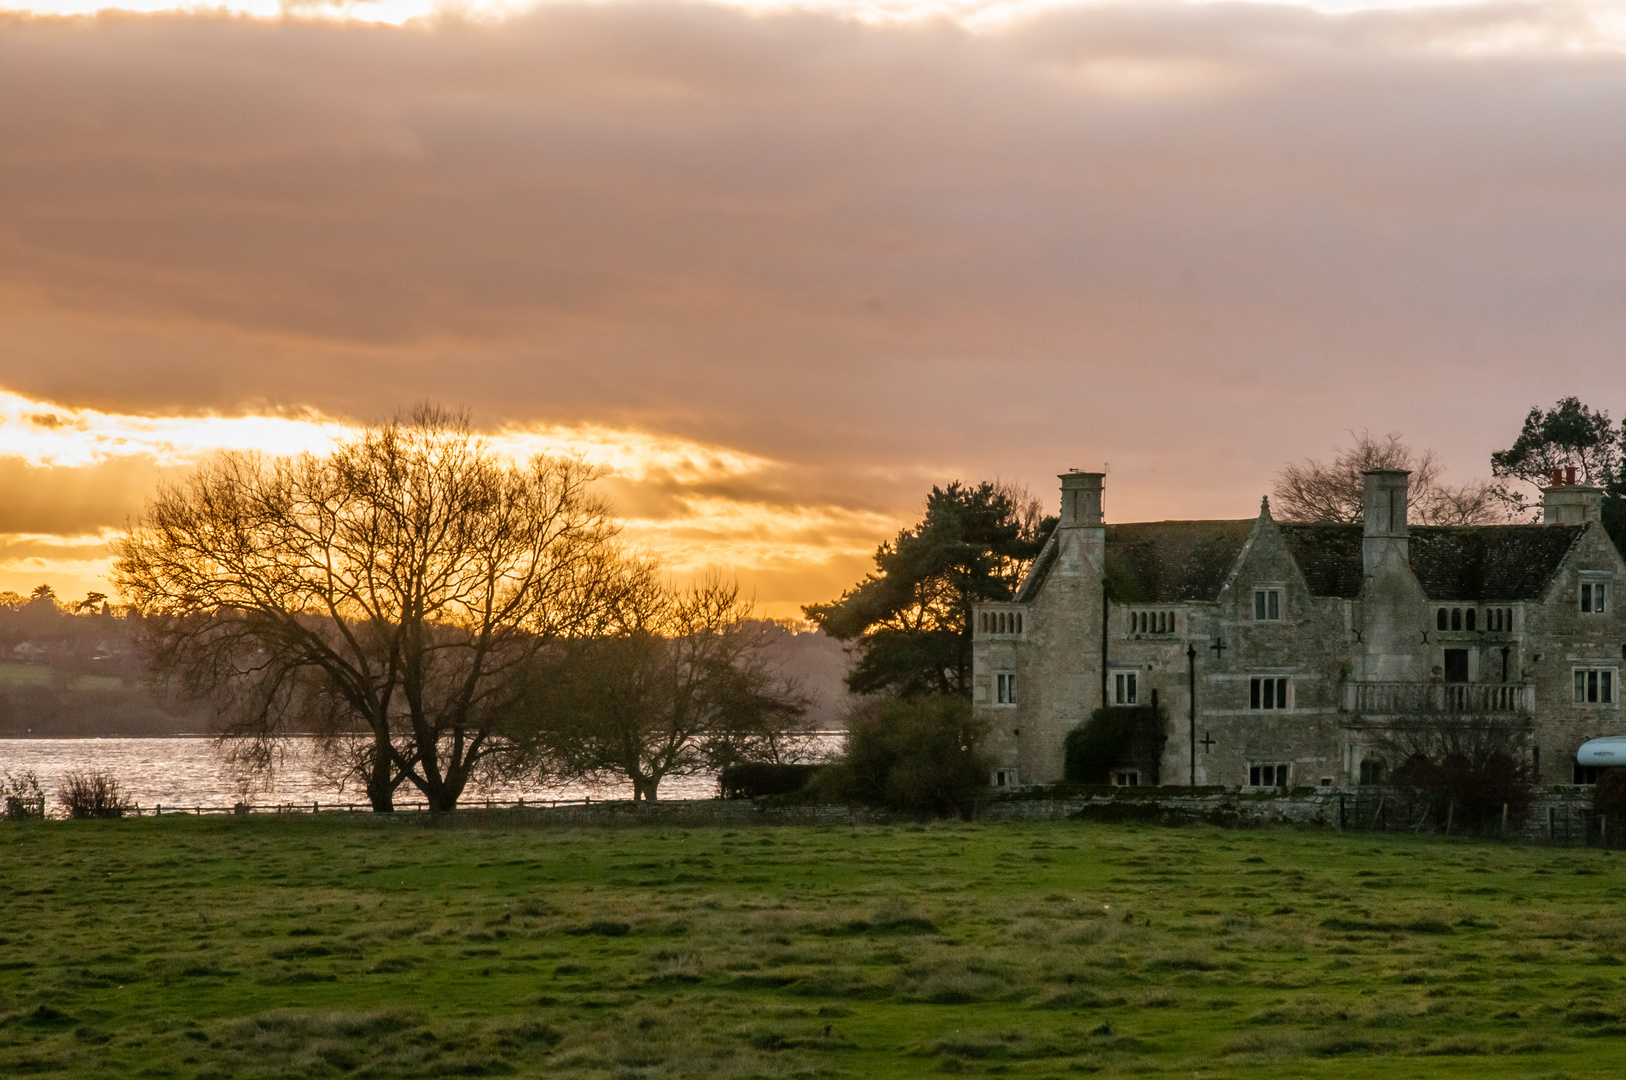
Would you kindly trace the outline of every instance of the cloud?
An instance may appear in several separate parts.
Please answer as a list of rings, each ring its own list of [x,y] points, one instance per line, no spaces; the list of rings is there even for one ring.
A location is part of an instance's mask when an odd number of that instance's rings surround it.
[[[1329,451],[1349,428],[1403,431],[1471,476],[1514,437],[1526,408],[1572,393],[1618,412],[1626,238],[1626,76],[1620,4],[1508,3],[1325,14],[1300,7],[1108,3],[1051,6],[986,25],[969,16],[866,22],[819,11],[629,2],[545,5],[502,20],[433,19],[399,27],[179,14],[0,21],[0,379],[25,400],[117,418],[151,462],[69,428],[53,454],[90,454],[91,471],[154,469],[208,417],[267,417],[270,443],[318,417],[374,419],[425,398],[468,407],[495,434],[569,438],[644,462],[614,481],[630,515],[683,551],[775,571],[785,605],[806,559],[803,600],[821,599],[918,505],[930,482],[1003,476],[1050,495],[1056,471],[1111,462],[1108,510],[1116,518],[1250,514],[1280,462]],[[86,514],[64,509],[60,527],[85,530]]]
[[[786,487],[783,464],[730,449],[665,435],[593,425],[508,426],[483,436],[497,453],[521,461],[538,454],[579,457],[602,470],[601,488],[623,522],[625,539],[655,556],[678,581],[715,568],[733,572],[757,588],[767,614],[794,615],[806,590],[837,591],[857,574],[877,535],[886,535],[897,523],[887,514],[805,496]],[[147,417],[56,405],[0,390],[0,485],[9,495],[0,508],[0,587],[24,591],[46,578],[66,589],[107,589],[111,544],[121,526],[140,515],[143,502],[160,482],[176,479],[220,451],[254,450],[272,454],[322,453],[357,430],[354,424],[313,413],[291,418],[248,414]]]

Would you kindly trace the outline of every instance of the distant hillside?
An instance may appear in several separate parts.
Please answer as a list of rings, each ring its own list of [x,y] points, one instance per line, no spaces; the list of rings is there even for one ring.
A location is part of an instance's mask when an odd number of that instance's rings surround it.
[[[209,733],[211,717],[206,711],[159,698],[148,685],[146,666],[135,644],[139,620],[114,610],[102,602],[66,606],[49,595],[28,599],[0,592],[0,737],[138,736]],[[841,644],[818,631],[798,632],[777,624],[766,624],[770,634],[769,657],[781,675],[795,679],[811,701],[807,720],[816,729],[842,728],[850,699],[843,682],[849,662]]]
[[[813,728],[827,730],[844,728],[847,709],[855,699],[847,692],[845,680],[851,661],[843,645],[820,630],[796,632],[775,623],[772,641],[767,653],[782,675],[796,679],[811,701],[807,717]]]
[[[27,663],[0,660],[0,737],[35,737],[141,736],[208,733],[208,717],[197,712],[158,701],[138,680],[95,674],[79,674],[43,662]]]

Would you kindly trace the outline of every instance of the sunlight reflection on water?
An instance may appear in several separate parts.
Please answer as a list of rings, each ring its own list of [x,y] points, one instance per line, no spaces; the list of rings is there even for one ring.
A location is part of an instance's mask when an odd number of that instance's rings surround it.
[[[228,807],[243,798],[245,776],[228,764],[213,739],[163,738],[0,739],[0,774],[33,770],[51,800],[59,777],[68,771],[88,769],[111,769],[125,797],[141,806]],[[342,790],[315,772],[314,746],[306,739],[289,740],[284,758],[269,787],[262,783],[247,798],[255,804],[366,803],[365,794],[353,782]],[[616,784],[496,784],[468,789],[463,804],[489,799],[510,802],[522,797],[528,802],[631,799],[631,782]],[[665,779],[658,790],[661,799],[704,799],[716,796],[715,773]],[[839,748],[840,734],[822,733],[811,738],[812,760],[820,760]],[[417,790],[403,784],[397,799],[405,804],[422,798]]]

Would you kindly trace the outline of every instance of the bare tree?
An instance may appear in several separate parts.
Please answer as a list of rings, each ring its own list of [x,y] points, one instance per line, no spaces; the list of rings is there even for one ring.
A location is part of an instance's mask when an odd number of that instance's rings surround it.
[[[1378,440],[1366,431],[1352,435],[1353,444],[1338,453],[1330,463],[1308,459],[1285,466],[1279,474],[1272,492],[1272,508],[1277,517],[1285,521],[1359,523],[1363,516],[1364,472],[1377,469],[1402,469],[1410,471],[1408,508],[1410,519],[1418,524],[1449,525],[1489,524],[1508,520],[1509,496],[1502,486],[1483,480],[1472,481],[1455,488],[1441,482],[1442,469],[1433,449],[1416,456],[1397,432]]]
[[[225,741],[238,761],[260,770],[272,768],[283,736],[312,732],[343,772],[362,781],[374,810],[391,810],[396,788],[409,782],[438,810],[451,810],[477,769],[509,749],[496,728],[516,704],[528,663],[548,640],[592,631],[609,607],[619,559],[610,512],[589,490],[596,473],[579,461],[538,457],[523,465],[506,462],[470,431],[466,417],[426,406],[395,422],[366,429],[325,456],[269,459],[245,454],[224,455],[179,484],[165,485],[116,544],[115,582],[143,613],[156,670],[187,696],[218,702],[225,717]]]
[[[1480,824],[1498,817],[1505,805],[1513,815],[1522,815],[1533,799],[1534,780],[1529,751],[1533,723],[1525,717],[1505,718],[1443,712],[1423,712],[1393,723],[1378,740],[1377,748],[1392,763],[1392,782],[1421,794],[1435,804],[1432,809],[1440,820],[1446,820],[1448,812],[1464,825]]]
[[[662,780],[747,761],[782,761],[787,741],[797,731],[806,703],[795,684],[778,677],[764,655],[775,628],[751,618],[751,603],[740,595],[738,585],[711,574],[688,591],[659,586],[649,565],[633,568],[634,582],[618,594],[623,600],[616,632],[559,644],[536,665],[536,680],[516,739],[527,748],[531,768],[557,777],[631,781],[635,800],[655,801]]]

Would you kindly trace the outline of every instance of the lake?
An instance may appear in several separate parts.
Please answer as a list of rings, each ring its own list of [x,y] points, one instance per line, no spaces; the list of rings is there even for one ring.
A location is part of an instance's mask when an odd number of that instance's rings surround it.
[[[143,738],[0,739],[0,774],[34,771],[46,793],[49,809],[54,809],[54,792],[59,776],[74,770],[107,769],[115,776],[125,797],[145,809],[158,805],[178,808],[229,807],[241,800],[256,804],[367,804],[364,792],[354,782],[342,789],[317,773],[314,746],[309,739],[288,739],[282,763],[268,784],[263,778],[256,782],[228,764],[213,739],[194,737]],[[463,800],[464,806],[488,799],[510,803],[521,798],[528,802],[631,799],[631,782],[616,784],[502,784],[479,787],[471,785]],[[706,799],[716,795],[716,777],[714,773],[663,780],[658,793],[661,799]],[[821,732],[809,737],[813,761],[839,750],[841,732]],[[416,790],[405,784],[398,792],[398,805],[407,806],[422,798]]]

